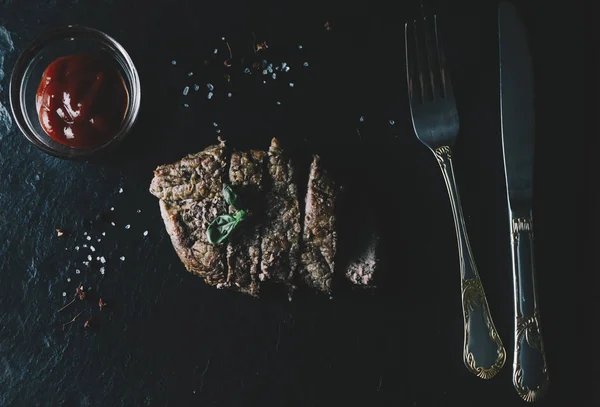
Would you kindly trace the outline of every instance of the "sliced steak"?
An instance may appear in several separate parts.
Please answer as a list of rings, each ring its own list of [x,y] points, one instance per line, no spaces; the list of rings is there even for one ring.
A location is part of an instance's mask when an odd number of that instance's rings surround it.
[[[336,209],[337,189],[330,174],[321,166],[320,156],[314,156],[310,170],[305,206],[305,213],[303,233],[303,246],[301,258],[301,278],[310,286],[327,293],[331,293],[331,284],[335,266],[335,259],[337,242],[336,219]]]
[[[266,216],[262,236],[261,248],[260,281],[290,282],[297,269],[299,257],[299,248],[301,236],[300,215],[298,196],[298,189],[291,160],[285,155],[280,147],[277,139],[273,138],[268,154],[268,174],[271,185],[266,198]]]
[[[263,185],[265,177],[265,163],[266,151],[261,151],[252,150],[248,152],[232,152],[229,174],[230,181],[238,194],[239,207],[249,211],[250,216],[245,219],[239,233],[232,235],[227,246],[227,261],[228,267],[227,286],[255,296],[258,295],[259,282],[258,273],[260,262],[261,230],[261,223],[263,219],[264,203],[262,197]]]
[[[224,142],[197,153],[189,155],[176,163],[160,166],[155,171],[155,175],[150,187],[150,192],[160,199],[160,210],[166,228],[176,252],[187,270],[202,277],[207,284],[222,287],[226,282],[227,275],[226,260],[226,244],[213,245],[208,242],[206,231],[211,222],[220,214],[226,213],[227,207],[222,195],[223,177],[227,165]]]

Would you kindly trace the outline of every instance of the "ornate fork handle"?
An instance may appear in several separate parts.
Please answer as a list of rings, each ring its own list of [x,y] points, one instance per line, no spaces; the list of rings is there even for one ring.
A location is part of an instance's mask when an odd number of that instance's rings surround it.
[[[540,317],[536,293],[535,281],[533,223],[530,210],[523,214],[516,213],[511,210],[511,234],[515,307],[515,343],[513,367],[513,383],[517,392],[525,401],[532,402],[539,400],[545,392],[548,386],[548,369],[540,325]]]
[[[464,320],[464,337],[463,360],[468,370],[479,377],[489,379],[495,376],[505,363],[506,353],[501,340],[493,323],[483,288],[473,257],[469,243],[458,191],[455,180],[450,147],[443,146],[433,150],[441,168],[450,198],[458,242],[461,282],[463,316]]]

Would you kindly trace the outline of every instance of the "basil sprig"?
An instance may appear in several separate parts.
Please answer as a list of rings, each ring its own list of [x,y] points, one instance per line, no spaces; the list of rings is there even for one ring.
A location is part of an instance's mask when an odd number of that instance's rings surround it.
[[[219,244],[225,241],[230,235],[248,215],[248,214],[245,210],[236,208],[238,196],[229,184],[223,184],[223,196],[227,204],[234,208],[235,212],[233,215],[225,214],[220,215],[213,220],[207,229],[207,238],[209,243],[214,244]]]

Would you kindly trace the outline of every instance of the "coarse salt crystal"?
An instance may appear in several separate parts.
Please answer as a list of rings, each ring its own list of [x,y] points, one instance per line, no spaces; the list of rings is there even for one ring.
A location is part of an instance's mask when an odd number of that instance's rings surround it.
[[[103,267],[102,266],[99,270],[102,275],[104,275],[105,271],[105,268]]]
[[[88,261],[92,261],[92,256],[90,255],[87,256]]]
[[[219,129],[217,129],[216,132],[218,134],[222,131]]]
[[[269,73],[273,73],[273,69],[272,64],[270,64],[267,66],[267,70]]]
[[[281,105],[281,102],[279,101],[276,102],[277,105]]]
[[[106,260],[104,256],[102,256],[100,257],[100,261],[102,264],[106,263]]]
[[[225,41],[225,37],[221,37],[221,40],[224,41]]]
[[[209,92],[207,96],[208,99],[212,99],[213,93],[211,92]]]
[[[88,237],[86,238],[89,242],[91,240],[91,236],[87,236]]]
[[[215,122],[213,122],[213,126],[216,127],[218,127],[218,124]]]
[[[395,121],[393,120],[389,120],[389,124],[393,126],[395,123]]]
[[[88,261],[84,261],[82,262],[85,266],[89,266],[89,262]]]
[[[129,224],[125,226],[125,229],[130,229],[130,225]]]
[[[147,230],[143,232],[143,236],[147,236],[149,232]]]
[[[110,223],[112,224],[110,225],[115,226],[115,223],[113,222]]]
[[[75,246],[75,250],[79,251],[79,246]]]
[[[87,236],[87,232],[84,232],[84,236]]]
[[[250,73],[250,69],[249,68],[245,68],[244,71],[244,73]]]
[[[227,95],[230,99],[232,97],[232,93],[228,93],[229,94]]]
[[[285,69],[287,65],[286,61],[285,63],[284,61],[281,66],[282,69]]]
[[[102,236],[106,236],[106,232],[102,232]]]
[[[265,68],[262,73],[264,74],[262,75],[267,75],[268,72]]]
[[[78,269],[77,268],[75,272],[77,273],[75,274],[80,274],[80,270]]]
[[[364,122],[364,116],[360,116],[359,120],[360,122]]]
[[[137,213],[141,213],[141,209],[137,209],[136,213],[137,211]]]
[[[100,257],[98,255],[96,258],[96,261],[100,261]]]
[[[62,295],[64,297],[66,297],[66,292],[63,292]]]
[[[287,67],[283,70],[286,72],[288,72],[291,68],[289,66],[285,66]]]
[[[185,108],[188,108],[189,106],[190,105],[186,103],[182,106]]]
[[[294,87],[294,83],[292,82],[290,82],[289,85],[290,87]]]
[[[96,250],[94,246],[90,246],[90,250],[93,252],[95,252],[95,250]]]
[[[207,87],[209,91],[213,91],[214,90],[214,86],[210,83],[209,84],[208,82]]]
[[[303,49],[303,46],[302,45],[298,45],[298,49]]]
[[[97,242],[101,242],[101,239],[99,238],[98,237]]]
[[[83,248],[87,248],[88,247],[87,244],[83,244],[82,246]]]
[[[199,85],[195,84],[194,85],[194,91],[198,91],[200,87]]]
[[[273,79],[276,79],[276,73],[273,73],[272,76]]]
[[[303,65],[304,67],[308,67],[309,65],[309,63],[308,62],[304,62]]]
[[[188,95],[189,90],[189,86],[185,86],[183,90],[183,94],[184,96]]]
[[[116,208],[112,207],[111,206],[110,211],[114,211],[114,209]]]
[[[215,48],[213,52],[215,55],[218,53],[218,49]]]
[[[173,60],[171,61],[172,65],[176,65],[176,60]]]
[[[126,260],[125,259],[125,256],[121,256],[120,259],[122,261]]]
[[[71,282],[71,278],[67,278],[67,282]]]
[[[189,77],[190,75],[190,77],[194,75],[194,73],[193,72],[189,72],[188,75]]]
[[[123,193],[123,188],[120,188],[118,192],[121,193]]]

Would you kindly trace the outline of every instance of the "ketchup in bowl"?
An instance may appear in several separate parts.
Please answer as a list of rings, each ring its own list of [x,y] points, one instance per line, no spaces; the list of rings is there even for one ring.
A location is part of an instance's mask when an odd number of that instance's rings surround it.
[[[98,54],[85,53],[66,56],[53,61],[44,72],[36,94],[36,104],[38,116],[43,129],[51,138],[60,143],[76,149],[86,149],[98,147],[109,141],[118,133],[128,108],[129,96],[123,77],[113,61],[104,59]]]

